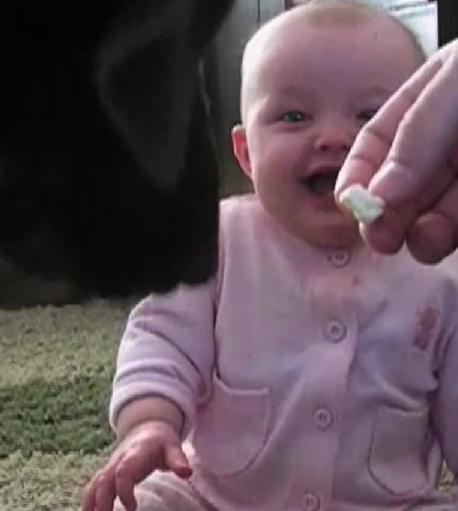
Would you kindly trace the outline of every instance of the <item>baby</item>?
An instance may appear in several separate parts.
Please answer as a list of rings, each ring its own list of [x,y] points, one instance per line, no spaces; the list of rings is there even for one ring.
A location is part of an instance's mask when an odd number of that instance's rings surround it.
[[[458,473],[458,331],[458,292],[453,282],[436,269],[418,264],[404,251],[390,258],[375,254],[361,243],[356,222],[337,207],[332,194],[337,174],[360,128],[423,61],[423,55],[413,36],[391,16],[352,1],[317,0],[283,13],[260,29],[249,42],[244,53],[241,107],[242,124],[233,128],[233,148],[241,167],[253,182],[255,194],[227,199],[221,203],[219,268],[216,276],[205,285],[180,288],[166,295],[150,295],[132,311],[120,347],[110,410],[110,419],[120,441],[110,459],[87,486],[83,511],[135,510],[144,511],[402,511],[457,511],[458,500],[436,489],[444,459],[453,473]]]

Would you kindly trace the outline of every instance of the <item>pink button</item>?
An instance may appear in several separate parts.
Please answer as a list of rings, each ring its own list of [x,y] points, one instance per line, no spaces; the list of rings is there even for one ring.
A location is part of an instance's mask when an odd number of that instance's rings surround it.
[[[320,508],[320,500],[315,494],[311,493],[306,493],[303,498],[302,505],[303,503],[303,510],[306,511],[318,511]]]
[[[348,265],[351,259],[351,253],[347,250],[342,250],[335,250],[329,253],[328,256],[328,261],[334,266],[339,268]]]
[[[333,415],[329,409],[325,408],[319,408],[315,411],[314,416],[314,421],[317,426],[321,429],[323,430],[327,429],[332,425],[333,421]]]
[[[346,336],[347,332],[347,328],[344,324],[339,321],[335,320],[331,320],[325,325],[324,332],[326,338],[334,342],[338,342],[342,340]]]

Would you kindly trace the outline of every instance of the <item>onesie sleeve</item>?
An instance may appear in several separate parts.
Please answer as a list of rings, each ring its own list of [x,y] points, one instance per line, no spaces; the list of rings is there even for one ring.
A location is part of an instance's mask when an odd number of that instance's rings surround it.
[[[458,472],[458,355],[458,290],[453,283],[450,287],[448,295],[447,306],[444,311],[444,318],[445,324],[443,332],[443,347],[437,371],[439,386],[434,398],[433,409],[433,418],[434,428],[440,440],[444,458],[449,469],[457,480]]]
[[[130,315],[120,344],[109,412],[111,426],[116,430],[117,417],[123,406],[135,399],[151,396],[161,396],[174,402],[182,411],[185,417],[184,436],[188,433],[193,421],[197,404],[208,396],[215,356],[214,341],[214,280],[199,286],[182,286],[171,292],[163,295],[153,294],[147,297],[136,306]]]

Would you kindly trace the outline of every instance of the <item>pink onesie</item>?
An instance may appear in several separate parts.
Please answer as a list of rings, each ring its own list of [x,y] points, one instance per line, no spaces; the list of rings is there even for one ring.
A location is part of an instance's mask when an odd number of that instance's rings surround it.
[[[172,474],[155,473],[142,487],[146,501],[140,510],[163,511],[187,511],[217,509],[223,511],[445,511],[458,510],[458,500],[436,489],[444,459],[452,472],[458,473],[458,291],[455,284],[443,271],[416,263],[406,251],[391,257],[377,255],[360,245],[351,250],[313,248],[283,231],[263,210],[257,199],[251,195],[228,199],[221,203],[219,270],[212,282],[193,288],[184,286],[169,294],[149,296],[132,311],[121,343],[110,410],[113,428],[121,407],[134,398],[158,394],[175,402],[186,415],[185,437],[194,473],[189,483],[178,482]],[[188,498],[188,504],[174,504],[174,498]],[[162,505],[156,495],[166,492]]]

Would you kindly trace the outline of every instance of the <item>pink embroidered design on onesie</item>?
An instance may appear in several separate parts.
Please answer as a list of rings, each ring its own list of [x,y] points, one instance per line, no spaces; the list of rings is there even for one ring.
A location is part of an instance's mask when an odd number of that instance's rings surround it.
[[[437,323],[439,314],[436,308],[430,305],[419,311],[418,313],[417,334],[415,338],[414,345],[418,347],[419,349],[424,350],[427,348],[432,336],[432,333]]]

